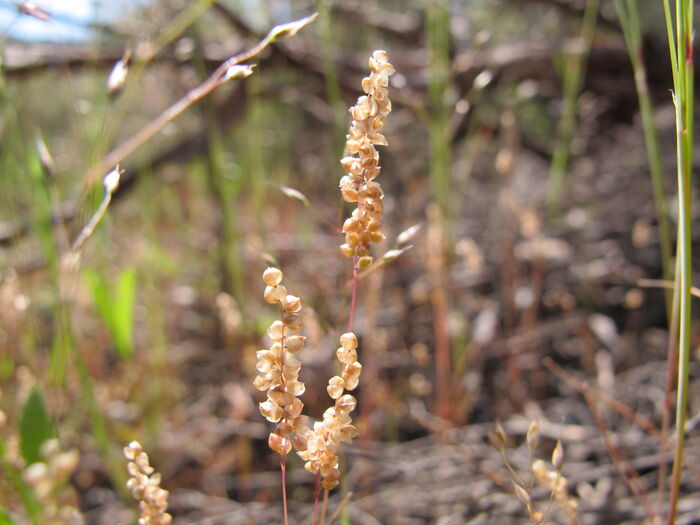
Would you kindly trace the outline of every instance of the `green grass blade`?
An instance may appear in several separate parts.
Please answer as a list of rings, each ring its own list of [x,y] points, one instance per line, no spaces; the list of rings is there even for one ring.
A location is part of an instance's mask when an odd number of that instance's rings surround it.
[[[120,273],[113,289],[103,276],[94,270],[86,270],[84,276],[85,281],[90,289],[96,310],[109,331],[117,354],[122,359],[130,357],[134,352],[133,327],[133,312],[135,303],[136,283],[136,272],[134,268],[127,268]]]
[[[31,391],[22,409],[19,425],[20,443],[20,451],[27,465],[38,462],[42,460],[41,451],[42,444],[49,439],[54,436],[54,428],[47,411],[43,395],[39,387],[35,385]]]
[[[127,358],[134,354],[133,322],[137,280],[135,268],[130,267],[123,270],[119,276],[116,287],[115,302],[112,312],[113,318],[113,334],[115,345],[118,355],[122,358]]]
[[[645,139],[646,149],[657,215],[659,236],[660,240],[663,272],[663,279],[671,281],[673,277],[671,230],[666,203],[666,199],[660,149],[656,128],[654,123],[652,102],[649,93],[646,70],[643,57],[641,25],[636,0],[614,0],[614,5],[622,28],[634,74],[635,82]],[[672,293],[669,289],[666,294],[667,310],[670,318]]]
[[[559,125],[558,139],[554,149],[550,173],[548,197],[547,201],[550,216],[558,212],[560,199],[570,155],[570,146],[576,127],[576,110],[577,104],[583,84],[585,68],[596,30],[599,7],[599,0],[587,0],[580,37],[581,49],[567,57],[563,73],[563,110]]]

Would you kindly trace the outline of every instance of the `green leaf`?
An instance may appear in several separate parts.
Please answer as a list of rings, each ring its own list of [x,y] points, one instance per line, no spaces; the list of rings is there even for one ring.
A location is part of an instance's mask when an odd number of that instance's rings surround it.
[[[111,331],[111,309],[108,286],[104,278],[96,270],[86,269],[84,275],[85,280],[89,289],[90,289],[95,307],[99,315]]]
[[[85,270],[85,279],[91,291],[96,310],[109,331],[117,354],[120,358],[128,358],[134,353],[133,326],[133,314],[136,291],[136,271],[132,266],[120,272],[115,287],[111,287],[104,277],[94,270]]]
[[[40,448],[43,443],[54,435],[54,429],[46,408],[43,395],[39,387],[35,385],[30,394],[22,410],[19,426],[20,434],[20,447],[22,455],[28,465],[42,460],[41,459]]]
[[[136,290],[136,270],[132,266],[123,270],[117,281],[114,307],[112,311],[113,319],[113,335],[116,349],[120,357],[125,358],[131,356],[134,352],[133,327],[133,314],[135,302]]]

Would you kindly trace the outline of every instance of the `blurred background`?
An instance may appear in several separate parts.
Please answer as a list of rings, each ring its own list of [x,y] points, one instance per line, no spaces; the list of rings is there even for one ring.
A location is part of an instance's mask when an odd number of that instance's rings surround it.
[[[22,473],[37,455],[39,438],[57,437],[62,451],[78,450],[81,458],[50,492],[80,511],[87,524],[134,523],[136,509],[124,487],[127,476],[120,448],[139,439],[163,477],[176,523],[282,523],[278,457],[266,445],[271,426],[257,411],[263,395],[254,389],[256,351],[269,345],[264,334],[279,312],[263,300],[262,271],[271,264],[284,270],[286,288],[303,299],[306,347],[300,355],[307,411],[318,419],[329,402],[324,386],[336,370],[335,350],[348,318],[353,263],[339,254],[341,221],[350,213],[338,191],[345,136],[372,50],[385,49],[397,72],[390,79],[391,112],[385,126],[389,148],[380,148],[386,241],[375,250],[376,265],[360,276],[355,324],[364,371],[357,394],[359,439],[344,450],[344,485],[331,496],[332,509],[352,490],[340,523],[389,524],[526,523],[531,513],[512,493],[511,474],[487,436],[501,420],[513,469],[528,479],[534,454],[548,461],[557,439],[564,443],[570,498],[578,502],[576,521],[555,503],[548,519],[554,523],[638,523],[666,505],[655,493],[669,456],[660,430],[668,423],[666,283],[675,213],[675,118],[669,89],[673,86],[661,2],[601,2],[594,0],[317,0],[161,0],[0,2],[2,49],[0,91],[0,415],[4,473],[0,473],[0,523],[55,523],[30,505],[32,485]],[[195,104],[120,162],[124,173],[105,215],[76,259],[69,248],[103,201],[103,186],[88,174],[107,155],[205,80],[223,60],[255,44],[271,27],[315,13],[319,17],[295,36],[278,42],[247,63],[256,64],[253,76],[227,83]],[[314,481],[297,458],[289,458],[290,513],[295,523],[310,523]],[[681,498],[682,524],[699,520],[697,436],[691,431],[687,448],[689,472]],[[524,440],[533,420],[539,421],[541,440],[533,450]],[[550,491],[532,480],[532,498],[545,509]],[[698,412],[698,384],[692,384],[690,414]]]

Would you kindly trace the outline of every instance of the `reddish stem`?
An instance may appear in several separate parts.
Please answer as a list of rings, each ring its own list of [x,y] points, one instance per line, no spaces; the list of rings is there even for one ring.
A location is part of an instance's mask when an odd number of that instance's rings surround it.
[[[315,476],[314,504],[313,513],[312,525],[316,525],[317,521],[317,517],[319,500],[321,488],[321,481],[320,472],[317,472]]]
[[[324,495],[322,508],[320,525],[325,525],[326,516],[329,492],[328,488],[324,490]]]
[[[357,247],[356,252],[353,258],[353,274],[352,293],[350,309],[348,323],[348,332],[352,332],[354,315],[356,307],[356,303],[357,291],[359,276],[359,257],[357,254]]]
[[[286,452],[282,455],[280,464],[281,472],[282,485],[283,503],[284,521],[284,525],[288,525],[288,510],[287,501],[286,478],[286,460],[287,454]]]

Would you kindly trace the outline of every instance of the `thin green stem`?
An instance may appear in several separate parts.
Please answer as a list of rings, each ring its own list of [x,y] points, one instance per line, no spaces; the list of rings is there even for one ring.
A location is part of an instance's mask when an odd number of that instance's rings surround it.
[[[588,0],[586,4],[579,41],[574,52],[566,56],[563,74],[563,110],[561,119],[559,123],[558,138],[553,154],[549,183],[548,204],[550,215],[554,215],[558,211],[560,198],[570,154],[570,146],[576,126],[576,107],[583,84],[585,68],[597,27],[597,20],[599,8],[599,0]]]
[[[657,214],[663,273],[664,280],[670,281],[673,277],[671,232],[667,209],[660,149],[653,114],[653,108],[649,92],[646,69],[643,56],[641,27],[638,9],[636,0],[614,0],[614,6],[617,12],[623,32],[633,70],[645,138],[647,156]],[[667,313],[670,320],[672,305],[672,291],[666,291]]]
[[[674,90],[673,97],[676,111],[678,194],[679,208],[677,240],[677,255],[679,266],[675,282],[675,293],[679,301],[678,368],[678,381],[676,411],[676,439],[669,501],[668,524],[674,525],[676,516],[683,468],[689,379],[691,326],[691,290],[692,282],[691,249],[692,245],[691,224],[692,211],[691,188],[693,146],[694,85],[693,50],[692,40],[693,30],[693,6],[690,0],[676,0],[675,11],[675,44],[673,40],[673,26],[668,0],[665,1],[664,7],[671,51],[671,61],[674,72]]]
[[[677,77],[678,73],[678,69],[676,45],[674,37],[673,23],[670,8],[669,0],[665,0],[663,5],[666,23],[667,32],[672,70],[674,87],[675,86],[679,85]]]
[[[333,19],[331,11],[331,2],[327,0],[319,0],[316,7],[319,15],[318,31],[322,43],[321,50],[325,90],[332,112],[334,132],[333,137],[333,144],[334,154],[330,157],[335,159],[342,153],[345,140],[346,112],[342,102],[342,96],[338,70],[335,62],[337,49],[337,36],[334,32]],[[332,169],[336,168],[335,160]]]
[[[430,147],[430,177],[434,199],[436,200],[444,217],[449,218],[451,204],[450,200],[451,190],[450,176],[451,156],[450,140],[448,134],[448,109],[446,105],[445,95],[448,85],[450,66],[449,52],[450,42],[449,7],[447,2],[443,0],[431,0],[426,7],[426,39],[430,60],[429,82],[428,86],[431,108],[429,125]]]

